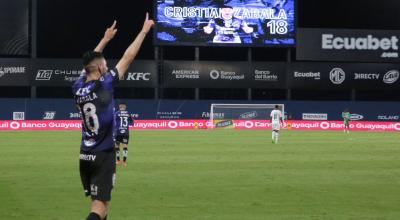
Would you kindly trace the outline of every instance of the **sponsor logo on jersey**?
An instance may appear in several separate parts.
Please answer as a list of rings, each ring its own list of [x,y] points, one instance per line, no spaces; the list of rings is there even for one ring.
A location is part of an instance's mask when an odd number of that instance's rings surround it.
[[[346,75],[344,71],[342,70],[344,69],[338,68],[333,68],[330,72],[330,81],[334,84],[339,85],[343,83],[346,77]]]
[[[96,141],[93,139],[87,139],[89,140],[85,140],[83,141],[85,146],[90,147],[96,144]]]
[[[399,79],[400,75],[399,71],[397,70],[391,70],[387,72],[383,77],[383,82],[387,84],[392,84],[394,83]]]

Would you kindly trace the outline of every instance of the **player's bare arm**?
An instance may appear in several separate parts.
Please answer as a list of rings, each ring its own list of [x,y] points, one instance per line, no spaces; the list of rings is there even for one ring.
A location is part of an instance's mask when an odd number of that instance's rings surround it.
[[[119,78],[122,79],[129,66],[136,56],[147,34],[150,30],[154,24],[154,21],[149,19],[149,15],[150,14],[146,13],[146,17],[142,29],[135,39],[131,44],[126,50],[124,54],[116,66],[117,69],[119,74]]]
[[[98,44],[94,50],[94,51],[98,52],[102,52],[108,43],[113,39],[117,32],[116,25],[116,21],[115,19],[112,25],[113,26],[108,27],[105,32],[103,37]]]

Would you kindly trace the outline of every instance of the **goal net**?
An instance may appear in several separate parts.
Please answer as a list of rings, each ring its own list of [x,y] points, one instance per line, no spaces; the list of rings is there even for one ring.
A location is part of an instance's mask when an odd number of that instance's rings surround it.
[[[278,105],[284,115],[284,104],[215,104],[211,104],[210,115],[210,120],[211,128],[235,128],[235,120],[269,120],[271,111],[275,108],[275,105]]]

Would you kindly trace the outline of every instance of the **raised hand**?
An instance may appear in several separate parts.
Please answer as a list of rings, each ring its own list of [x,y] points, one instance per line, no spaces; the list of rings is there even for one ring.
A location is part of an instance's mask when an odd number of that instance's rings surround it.
[[[146,13],[146,17],[143,25],[142,32],[144,32],[146,34],[148,33],[154,24],[154,21],[150,19],[149,18],[149,13]]]
[[[115,29],[117,21],[115,19],[111,27],[107,28],[104,34],[104,37],[103,37],[105,40],[110,41],[112,39],[113,39],[117,32],[117,31],[116,27]]]

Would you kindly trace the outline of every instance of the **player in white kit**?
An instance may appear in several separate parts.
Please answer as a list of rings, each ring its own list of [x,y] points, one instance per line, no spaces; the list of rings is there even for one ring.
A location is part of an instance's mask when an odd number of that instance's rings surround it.
[[[278,142],[279,135],[279,131],[281,127],[281,122],[283,127],[284,123],[283,122],[283,115],[281,111],[279,110],[279,106],[277,105],[276,104],[274,110],[271,111],[270,115],[271,119],[272,135],[272,143],[277,144]]]

